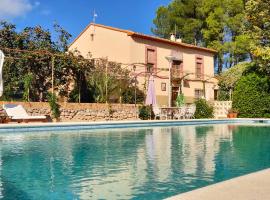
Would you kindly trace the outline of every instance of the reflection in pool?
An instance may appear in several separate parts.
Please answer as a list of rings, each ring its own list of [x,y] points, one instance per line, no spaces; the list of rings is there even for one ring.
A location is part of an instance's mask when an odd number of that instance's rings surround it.
[[[0,199],[19,199],[24,200],[29,199],[160,199],[245,174],[270,167],[270,126],[216,125],[202,126],[158,127],[153,128],[105,130],[77,132],[56,133],[30,133],[6,135],[0,135]]]

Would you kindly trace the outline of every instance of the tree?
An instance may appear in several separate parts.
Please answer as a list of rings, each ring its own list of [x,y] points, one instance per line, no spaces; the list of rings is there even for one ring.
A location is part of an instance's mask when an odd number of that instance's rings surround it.
[[[89,75],[88,80],[89,87],[92,92],[94,98],[96,102],[104,103],[110,101],[116,102],[118,99],[121,103],[122,93],[128,88],[129,84],[129,71],[121,68],[121,65],[117,63],[111,62],[106,61],[108,60],[103,59],[95,62],[95,66]]]
[[[234,91],[235,86],[245,72],[250,66],[250,64],[246,62],[244,63],[240,63],[221,73],[218,79],[219,79],[219,92],[218,99],[222,101],[226,101],[231,100],[231,96],[233,89]]]
[[[270,37],[270,9],[269,11],[270,3],[268,0],[248,0],[246,3],[246,33],[247,37],[252,38],[250,45],[250,50],[256,66],[257,67],[253,69],[260,71],[261,73],[265,73],[270,74]]]
[[[204,12],[206,17],[206,27],[202,30],[206,46],[207,47],[213,48],[218,51],[217,58],[217,72],[221,74],[224,64],[228,63],[228,68],[240,62],[245,60],[247,56],[246,48],[242,48],[246,44],[247,38],[243,36],[244,14],[244,5],[242,0],[204,0],[203,7]]]
[[[50,31],[42,28],[41,26],[31,27],[25,27],[22,31],[18,32],[15,25],[5,22],[0,22],[0,46],[6,55],[6,59],[4,63],[3,72],[5,91],[2,99],[11,100],[18,99],[16,100],[28,99],[34,101],[43,101],[47,100],[48,92],[52,87],[52,66],[54,61],[54,89],[57,94],[63,96],[68,97],[69,93],[68,91],[71,83],[75,82],[75,86],[80,85],[81,90],[86,91],[81,85],[86,78],[87,74],[93,67],[92,61],[82,58],[79,52],[72,52],[66,53],[67,45],[71,35],[65,31],[62,27],[56,24],[54,25],[55,30],[59,37],[55,40],[52,39]],[[31,81],[27,78],[31,72]],[[80,92],[83,96],[86,93]],[[81,99],[85,99],[85,97],[81,97]]]
[[[247,46],[246,44],[249,38],[243,34],[245,18],[244,17],[244,4],[243,0],[174,0],[167,6],[163,6],[158,9],[154,20],[155,28],[152,29],[153,33],[161,37],[168,38],[171,32],[175,32],[179,33],[183,41],[184,42],[197,45],[215,49],[218,51],[217,58],[217,72],[221,73],[224,66],[230,67],[238,63],[247,59],[248,55]]]
[[[203,14],[201,10],[202,2],[201,0],[174,0],[166,7],[162,6],[158,9],[156,13],[156,17],[153,21],[155,25],[155,28],[152,28],[152,32],[157,35],[164,38],[169,38],[170,34],[175,32],[179,34],[183,42],[194,44],[198,44],[202,42],[202,33],[201,31],[204,24],[204,18]]]

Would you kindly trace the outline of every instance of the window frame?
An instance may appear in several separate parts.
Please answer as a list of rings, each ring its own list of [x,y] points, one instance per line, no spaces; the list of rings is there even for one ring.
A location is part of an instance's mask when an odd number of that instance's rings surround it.
[[[151,46],[145,46],[145,62],[146,66],[145,67],[145,71],[149,73],[156,73],[157,71],[157,47]],[[148,57],[149,59],[148,52],[151,51],[153,52],[153,57],[155,58],[151,58],[154,60],[152,60],[153,62],[150,61],[149,63],[149,61]],[[153,65],[152,72],[149,70],[149,66],[147,65],[151,65],[149,64]]]
[[[198,79],[204,79],[204,57],[200,55],[196,55],[195,58],[195,78]],[[201,67],[198,67],[199,66]]]
[[[161,91],[166,91],[167,89],[167,84],[164,82],[162,82],[161,85]]]
[[[195,88],[194,91],[194,98],[197,99],[201,99],[204,95],[204,93],[203,89]],[[197,97],[197,93],[195,92],[199,91],[199,95]]]

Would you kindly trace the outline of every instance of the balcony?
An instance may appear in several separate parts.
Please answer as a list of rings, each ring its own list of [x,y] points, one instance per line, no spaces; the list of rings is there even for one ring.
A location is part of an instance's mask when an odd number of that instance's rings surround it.
[[[172,68],[171,73],[172,80],[173,79],[179,79],[183,77],[184,75],[183,70],[174,68]]]

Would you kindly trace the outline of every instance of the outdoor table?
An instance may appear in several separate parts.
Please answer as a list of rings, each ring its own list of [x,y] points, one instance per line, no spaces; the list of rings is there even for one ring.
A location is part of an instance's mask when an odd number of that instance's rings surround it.
[[[161,112],[166,114],[167,115],[169,119],[173,119],[175,113],[178,112],[179,108],[177,107],[161,107]]]

